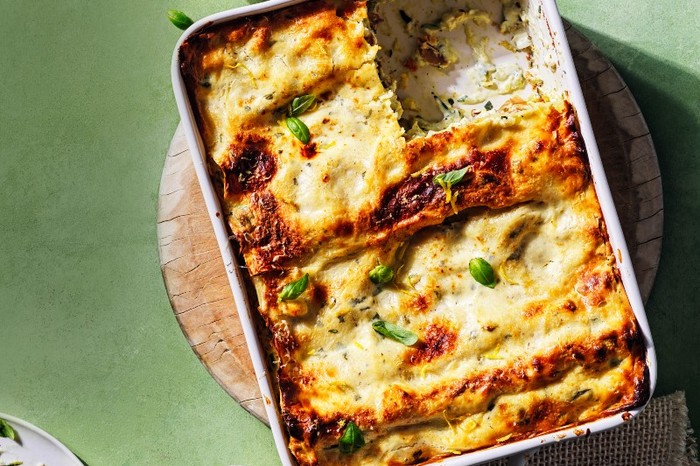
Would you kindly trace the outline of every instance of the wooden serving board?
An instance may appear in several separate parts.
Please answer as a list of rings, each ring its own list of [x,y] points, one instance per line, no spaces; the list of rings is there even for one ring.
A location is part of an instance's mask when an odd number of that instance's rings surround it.
[[[248,411],[267,424],[267,418],[219,250],[192,164],[183,129],[178,126],[168,151],[160,185],[157,229],[161,267],[167,291],[174,313],[191,347],[219,384]],[[633,262],[643,299],[647,300],[653,284],[660,256],[663,220],[661,179],[655,151],[646,123],[630,91],[610,62],[579,32],[567,25],[567,34],[603,161]]]

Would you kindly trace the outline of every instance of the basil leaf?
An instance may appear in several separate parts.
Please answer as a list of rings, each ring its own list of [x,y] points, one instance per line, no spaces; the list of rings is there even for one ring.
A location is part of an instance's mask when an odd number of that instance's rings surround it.
[[[491,101],[487,101],[484,107],[485,107],[486,110],[489,111],[493,109],[493,105]]]
[[[185,30],[191,26],[194,22],[191,18],[181,11],[172,9],[167,12],[169,21],[174,25],[180,29]]]
[[[8,422],[1,418],[0,419],[0,437],[8,438],[12,440],[17,441],[17,436],[16,432],[12,426]]]
[[[418,336],[414,333],[391,323],[380,320],[376,320],[372,324],[373,329],[380,334],[395,340],[407,346],[410,346],[414,344],[418,341]]]
[[[288,117],[286,120],[286,124],[288,128],[295,137],[303,143],[306,144],[310,141],[310,133],[308,128],[302,121],[295,117]]]
[[[379,265],[369,272],[369,278],[373,283],[378,284],[384,284],[388,283],[392,281],[394,277],[394,272],[390,267],[383,265]]]
[[[302,114],[310,108],[314,104],[315,100],[315,96],[310,94],[294,98],[290,106],[289,111],[289,116],[294,117]]]
[[[425,23],[420,26],[421,29],[425,32],[436,32],[440,30],[440,29],[439,25],[432,23]]]
[[[582,389],[573,394],[569,401],[572,402],[584,395],[590,391],[592,391],[589,389]]]
[[[351,454],[358,450],[365,445],[363,434],[357,425],[351,420],[347,425],[343,434],[339,440],[339,448],[342,454]]]
[[[487,261],[482,258],[475,258],[470,260],[469,265],[469,271],[473,278],[479,283],[490,288],[494,288],[496,284],[496,279],[494,271],[491,265]]]
[[[307,289],[309,282],[309,277],[308,273],[299,279],[287,284],[279,294],[278,301],[292,300],[296,299]]]
[[[446,187],[449,188],[461,182],[465,175],[468,170],[468,166],[458,170],[455,170],[435,176],[433,180],[435,184],[437,184],[444,188]]]

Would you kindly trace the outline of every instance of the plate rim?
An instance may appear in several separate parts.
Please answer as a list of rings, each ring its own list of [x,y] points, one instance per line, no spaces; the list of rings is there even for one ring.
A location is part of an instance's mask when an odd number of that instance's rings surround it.
[[[11,424],[15,424],[21,426],[26,429],[33,431],[41,436],[60,450],[69,460],[74,461],[77,466],[84,466],[84,463],[69,449],[61,442],[44,430],[33,424],[25,420],[12,415],[0,412],[0,418]],[[20,443],[20,445],[24,447],[24,445]]]

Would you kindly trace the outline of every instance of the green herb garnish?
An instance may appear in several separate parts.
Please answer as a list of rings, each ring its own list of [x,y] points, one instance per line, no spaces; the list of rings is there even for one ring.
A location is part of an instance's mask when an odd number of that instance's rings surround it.
[[[286,120],[286,124],[291,133],[304,144],[308,143],[310,139],[310,134],[308,126],[296,117],[307,111],[314,103],[316,99],[314,95],[308,94],[300,96],[294,98],[289,106],[288,117]]]
[[[456,196],[452,197],[452,187],[462,181],[469,168],[470,167],[464,167],[464,168],[437,175],[433,179],[434,183],[442,187],[445,192],[446,203],[451,203],[454,211],[456,212],[456,207],[454,203]]]
[[[0,437],[8,438],[12,440],[17,441],[17,436],[16,432],[12,426],[8,422],[1,418],[0,419]]]
[[[299,279],[292,282],[286,285],[279,294],[278,301],[292,300],[296,299],[307,289],[309,282],[309,277],[308,273]]]
[[[172,9],[167,12],[169,21],[174,25],[180,29],[185,30],[191,26],[194,22],[191,18],[181,11]]]
[[[425,23],[420,26],[423,31],[428,32],[434,32],[439,31],[440,28],[439,25],[432,23]]]
[[[394,272],[391,267],[383,265],[379,265],[369,272],[369,277],[372,282],[376,284],[384,284],[388,283],[392,281],[394,277]]]
[[[446,186],[450,187],[456,185],[462,180],[468,169],[468,167],[465,167],[459,170],[455,170],[435,176],[433,180],[435,184],[437,184],[444,188]]]
[[[572,402],[592,390],[589,389],[582,389],[578,391],[574,393],[574,394],[570,399],[569,401]]]
[[[291,103],[289,109],[289,117],[295,117],[300,115],[307,111],[314,103],[316,99],[314,95],[309,94],[294,98]]]
[[[493,109],[493,105],[491,101],[487,101],[484,107],[485,107],[486,110],[489,111]]]
[[[418,341],[418,336],[414,333],[391,323],[380,320],[376,320],[372,324],[373,329],[380,334],[395,340],[407,346],[410,346],[414,344]]]
[[[308,128],[302,121],[295,117],[288,117],[286,120],[286,124],[288,128],[294,136],[304,144],[308,143],[310,139],[310,133]]]
[[[347,454],[351,454],[358,450],[365,445],[363,434],[357,425],[351,420],[347,425],[343,434],[339,440],[339,448],[342,453]]]
[[[490,288],[494,288],[496,284],[496,279],[494,271],[491,265],[487,261],[482,258],[475,258],[470,260],[469,265],[469,271],[473,278],[479,283]]]

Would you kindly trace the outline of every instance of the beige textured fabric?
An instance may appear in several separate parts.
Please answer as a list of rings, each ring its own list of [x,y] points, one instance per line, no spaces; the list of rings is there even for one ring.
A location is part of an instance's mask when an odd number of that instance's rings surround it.
[[[697,446],[690,427],[684,392],[677,392],[667,396],[653,398],[647,407],[639,416],[616,429],[585,437],[548,445],[529,456],[526,466],[696,466],[700,466],[697,457]],[[508,460],[503,459],[498,461],[490,462],[486,466],[509,466]]]

